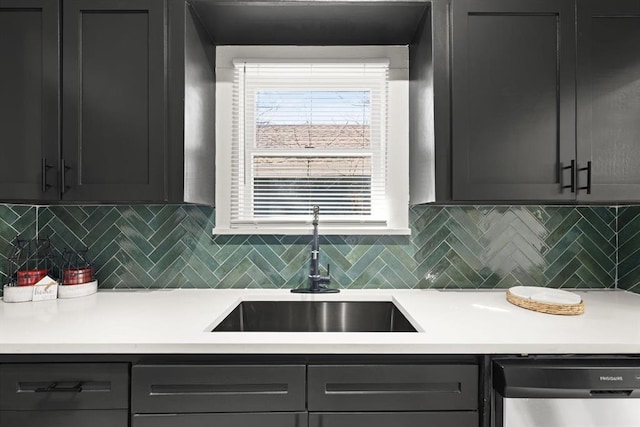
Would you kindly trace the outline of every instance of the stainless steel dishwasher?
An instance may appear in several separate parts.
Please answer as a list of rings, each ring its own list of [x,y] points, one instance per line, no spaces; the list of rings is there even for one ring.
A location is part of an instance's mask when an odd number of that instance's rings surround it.
[[[640,359],[629,358],[611,359],[594,358],[541,359],[517,358],[511,359],[493,360],[493,383],[494,387],[493,400],[494,427],[640,427]]]

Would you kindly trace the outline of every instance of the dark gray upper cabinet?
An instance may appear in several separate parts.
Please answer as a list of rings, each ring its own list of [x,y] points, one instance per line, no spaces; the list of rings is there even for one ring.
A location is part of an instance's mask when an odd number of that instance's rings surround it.
[[[62,148],[62,173],[61,192],[64,199],[111,201],[160,201],[165,199],[165,103],[164,2],[155,0],[63,0],[62,50],[63,54]]]
[[[168,201],[166,118],[167,110],[165,37],[166,6],[164,1],[144,0],[0,0],[0,56],[5,59],[0,64],[0,148],[3,152],[0,170],[0,200],[44,200],[116,202]]]
[[[184,0],[0,0],[0,93],[0,151],[0,201],[127,202],[193,202],[213,205],[214,200],[215,141],[214,114],[215,102],[214,45]]]
[[[58,51],[58,0],[0,0],[0,174],[0,198],[9,200],[26,199],[58,199],[55,170],[58,165],[58,150],[59,132],[58,111],[59,97],[58,86],[59,74]]]
[[[453,200],[569,200],[576,197],[569,187],[571,183],[571,160],[575,160],[575,46],[574,1],[568,0],[454,0],[452,6],[452,192]]]
[[[591,161],[591,191],[579,190],[578,199],[583,200],[640,201],[640,53],[640,2],[631,0],[600,1],[580,0],[578,6],[577,121],[577,154],[579,187],[588,187],[588,166]]]

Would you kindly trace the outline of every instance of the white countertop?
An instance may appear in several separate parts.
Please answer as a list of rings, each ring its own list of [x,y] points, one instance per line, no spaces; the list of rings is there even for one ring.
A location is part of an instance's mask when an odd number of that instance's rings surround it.
[[[19,303],[0,303],[0,354],[76,353],[93,354],[105,353],[134,354],[164,353],[181,354],[192,353],[215,354],[243,353],[300,354],[548,354],[605,354],[640,353],[640,295],[623,291],[595,290],[578,292],[585,302],[585,314],[576,316],[558,316],[529,311],[506,302],[505,291],[382,290],[344,290],[338,294],[312,295],[292,294],[287,290],[208,290],[181,289],[142,291],[101,291],[93,295],[74,299]],[[234,332],[210,333],[211,329],[242,300],[374,300],[393,301],[421,332],[415,333],[302,333]]]

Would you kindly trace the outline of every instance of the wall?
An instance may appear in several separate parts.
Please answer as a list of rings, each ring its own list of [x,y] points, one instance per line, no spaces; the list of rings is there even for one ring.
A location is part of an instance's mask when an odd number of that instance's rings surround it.
[[[339,236],[323,236],[321,240],[321,264],[330,263],[334,285],[343,288],[504,288],[519,284],[535,286],[609,288],[615,286],[618,266],[620,270],[620,288],[640,291],[640,273],[629,267],[640,254],[639,249],[640,208],[536,206],[444,206],[422,205],[410,209],[411,237]],[[0,281],[6,282],[6,257],[10,251],[10,241],[19,234],[27,238],[39,233],[40,237],[49,236],[56,249],[89,247],[101,288],[161,288],[180,287],[291,288],[304,284],[308,269],[310,236],[211,236],[215,218],[213,208],[190,205],[80,206],[31,207],[0,204]],[[621,223],[620,244],[621,264],[617,264],[618,217]]]

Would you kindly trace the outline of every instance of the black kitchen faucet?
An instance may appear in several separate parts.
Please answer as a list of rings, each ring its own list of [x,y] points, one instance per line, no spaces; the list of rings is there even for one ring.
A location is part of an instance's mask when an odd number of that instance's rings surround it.
[[[319,210],[319,206],[315,205],[313,208],[313,235],[311,252],[309,282],[309,288],[304,288],[302,287],[290,290],[294,293],[336,293],[340,290],[327,287],[330,283],[330,267],[328,263],[327,268],[327,276],[322,276],[319,271],[319,235],[318,230]]]

